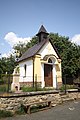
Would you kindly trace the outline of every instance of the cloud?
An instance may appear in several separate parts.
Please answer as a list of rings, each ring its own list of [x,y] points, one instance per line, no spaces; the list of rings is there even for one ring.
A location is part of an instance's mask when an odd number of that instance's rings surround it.
[[[76,44],[79,45],[80,45],[80,34],[77,34],[73,36],[71,42]]]
[[[11,49],[9,52],[1,54],[1,57],[5,57],[6,58],[10,57],[10,55],[14,55],[14,49]]]
[[[10,55],[5,53],[1,55],[1,57],[5,57],[6,58]]]
[[[30,41],[32,39],[30,37],[24,38],[16,36],[18,35],[12,32],[10,32],[6,34],[4,38],[10,45],[12,47],[20,42],[22,43],[26,43]]]

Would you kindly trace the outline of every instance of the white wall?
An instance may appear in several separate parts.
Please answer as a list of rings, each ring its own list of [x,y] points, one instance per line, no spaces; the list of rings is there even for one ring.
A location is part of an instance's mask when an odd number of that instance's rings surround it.
[[[53,87],[56,88],[57,88],[57,84],[56,75],[56,68],[54,63],[53,68]]]
[[[57,58],[58,56],[55,51],[53,47],[50,42],[46,42],[45,44],[39,52],[40,55],[41,53],[41,58],[42,60],[44,56],[47,55],[53,54],[53,56],[54,54]]]
[[[44,78],[44,64],[41,64],[41,78],[42,82],[41,86],[42,88],[45,87]]]
[[[58,56],[55,51],[53,47],[50,42],[47,42],[42,48],[39,52],[40,55],[41,53],[41,58],[42,60],[45,55],[48,55],[52,54],[58,58]],[[55,62],[56,60],[54,58],[53,63],[53,87],[56,88],[57,87],[56,74]],[[42,83],[42,87],[46,86],[45,85],[44,78],[44,64],[41,64],[41,69]],[[52,59],[53,59],[53,58],[52,57]]]
[[[22,62],[19,64],[20,70],[20,77],[19,82],[31,82],[33,79],[33,61],[32,60],[28,60],[24,62]],[[25,77],[25,72],[24,65],[26,65],[26,75]]]

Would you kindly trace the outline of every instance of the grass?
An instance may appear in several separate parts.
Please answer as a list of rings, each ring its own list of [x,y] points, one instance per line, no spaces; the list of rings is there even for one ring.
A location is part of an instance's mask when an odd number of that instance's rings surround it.
[[[53,88],[43,88],[37,87],[39,88],[33,87],[28,87],[24,86],[20,89],[24,92],[28,92],[39,91],[46,91],[53,90]]]
[[[13,113],[9,111],[0,110],[0,118],[11,117],[13,116]]]
[[[66,85],[66,89],[74,89],[76,87],[73,85]],[[61,92],[62,90],[62,93],[65,89],[65,85],[62,85],[60,89]]]
[[[7,92],[8,88],[8,84],[4,84],[0,85],[0,92]],[[9,91],[11,88],[11,83],[9,86]]]
[[[0,92],[7,92],[7,89],[8,85],[7,84],[3,84],[1,85],[0,86]]]

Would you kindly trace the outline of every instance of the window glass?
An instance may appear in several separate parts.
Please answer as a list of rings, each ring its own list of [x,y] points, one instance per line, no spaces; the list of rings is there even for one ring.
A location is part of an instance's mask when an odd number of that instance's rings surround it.
[[[24,68],[24,76],[26,76],[26,68],[27,68],[25,63]]]
[[[48,63],[52,63],[52,61],[49,57]]]

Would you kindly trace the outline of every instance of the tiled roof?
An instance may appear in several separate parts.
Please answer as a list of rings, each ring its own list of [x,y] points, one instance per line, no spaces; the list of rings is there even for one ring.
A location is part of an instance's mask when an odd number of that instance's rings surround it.
[[[32,57],[37,54],[37,53],[42,47],[46,42],[47,40],[46,39],[41,42],[36,44],[32,47],[27,50],[19,59],[18,62],[25,60],[28,58]]]
[[[48,39],[45,39],[41,42],[36,44],[32,47],[27,50],[19,59],[18,62],[20,62],[29,58],[32,57],[38,53],[38,52],[43,46],[47,41],[50,41],[51,45],[52,44],[53,48],[56,52],[59,58],[61,59],[56,48],[52,43],[51,40],[47,38]]]

